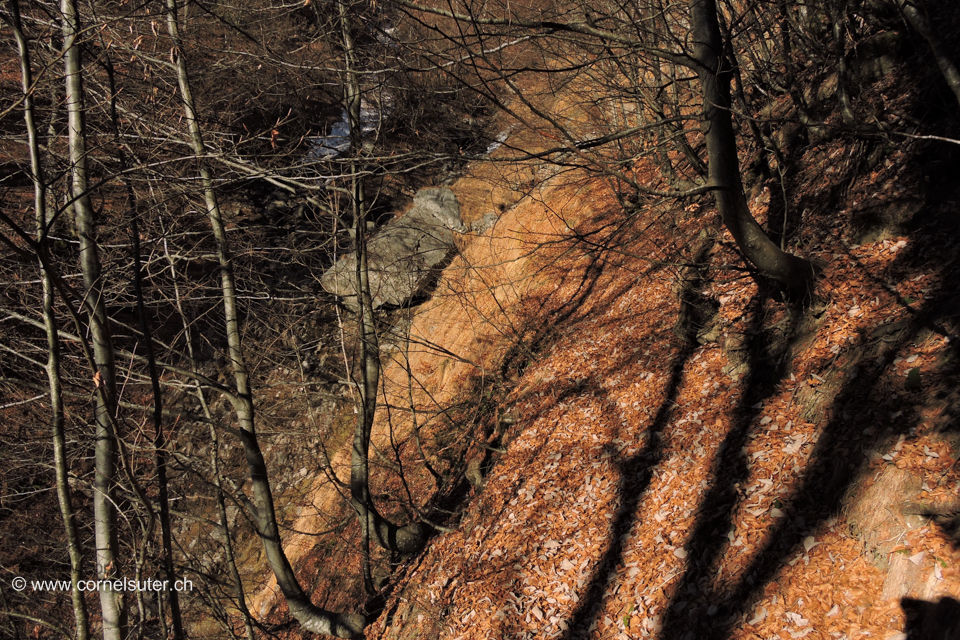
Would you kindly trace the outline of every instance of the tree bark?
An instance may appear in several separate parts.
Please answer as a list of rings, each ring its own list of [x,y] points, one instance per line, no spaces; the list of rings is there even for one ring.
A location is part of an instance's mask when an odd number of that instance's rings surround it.
[[[77,585],[82,578],[82,549],[70,495],[64,426],[64,408],[60,375],[60,347],[54,308],[54,287],[51,275],[40,261],[40,267],[43,291],[43,313],[47,344],[48,361],[46,366],[51,404],[51,423],[58,502],[65,531],[71,570],[71,584]],[[22,87],[24,94],[24,117],[28,140],[34,195],[38,249],[43,252],[46,243],[47,227],[46,205],[47,191],[42,165],[38,133],[34,116],[32,65],[27,41],[22,29],[18,0],[9,0],[10,18],[20,57]],[[73,587],[71,594],[77,640],[87,640],[89,636],[89,617],[85,601],[79,589]]]
[[[71,176],[70,187],[77,234],[80,245],[80,259],[85,292],[84,303],[90,317],[90,332],[96,366],[94,402],[96,429],[94,493],[94,507],[97,579],[107,580],[120,575],[116,526],[116,513],[113,487],[116,468],[116,446],[114,428],[116,389],[116,372],[112,339],[104,298],[103,285],[93,210],[88,191],[86,136],[82,81],[81,47],[77,40],[81,31],[76,0],[61,0],[61,8],[63,24],[66,107],[68,118],[68,145]],[[105,640],[121,640],[125,639],[126,615],[121,594],[107,587],[99,590]]]
[[[369,205],[367,201],[363,179],[359,174],[358,159],[362,153],[361,88],[356,71],[356,49],[350,30],[349,16],[344,2],[339,1],[339,10],[345,59],[344,98],[352,150],[354,157],[351,161],[351,190],[354,215],[354,248],[356,256],[356,275],[359,309],[358,320],[360,335],[360,379],[358,383],[359,407],[351,457],[351,502],[359,517],[362,529],[364,549],[364,580],[368,590],[372,588],[367,549],[371,534],[382,548],[402,554],[415,553],[422,548],[426,540],[426,531],[420,522],[400,527],[382,517],[373,503],[369,489],[369,453],[371,433],[376,413],[380,371],[380,350],[370,287],[366,242]]]
[[[410,554],[419,551],[425,543],[427,532],[422,523],[412,523],[401,528],[384,518],[374,506],[369,489],[369,453],[371,434],[376,412],[380,369],[380,355],[378,337],[375,324],[366,253],[366,212],[360,199],[361,208],[355,227],[355,249],[357,257],[357,275],[359,295],[360,356],[359,408],[354,436],[351,460],[351,502],[360,519],[365,539],[372,535],[382,548],[402,554]]]
[[[193,151],[202,163],[199,170],[206,208],[216,243],[219,264],[229,358],[236,387],[236,395],[231,398],[240,427],[240,433],[254,493],[256,527],[268,560],[291,613],[304,629],[316,633],[346,638],[360,637],[367,620],[361,615],[332,613],[313,605],[299,583],[282,547],[272,494],[265,463],[256,434],[252,393],[242,347],[234,272],[228,241],[211,175],[203,160],[206,150],[190,85],[176,12],[176,0],[166,0],[167,29],[174,46],[173,53],[183,108]]]
[[[960,71],[947,52],[944,44],[937,34],[933,26],[927,18],[925,8],[920,0],[896,0],[897,5],[903,13],[907,20],[927,42],[949,87],[960,104]]]
[[[171,585],[176,583],[177,575],[174,567],[168,491],[166,438],[163,428],[163,398],[154,348],[152,332],[145,308],[137,201],[133,187],[126,173],[128,165],[120,136],[120,121],[116,106],[116,98],[119,92],[115,82],[115,71],[108,49],[104,46],[103,63],[108,75],[110,114],[121,174],[127,196],[128,211],[130,215],[131,252],[133,260],[133,283],[140,329],[143,336],[153,400],[152,420],[154,429],[153,444],[155,465],[157,472],[157,497],[161,533],[162,567],[167,580]],[[185,636],[178,592],[174,588],[168,592],[173,630],[173,640],[182,640]],[[150,507],[150,523],[147,529],[149,535],[153,526],[153,511]],[[159,615],[163,616],[162,599],[157,603],[161,608]]]
[[[713,188],[717,206],[724,224],[730,232],[744,256],[764,274],[786,288],[800,295],[804,295],[816,273],[811,263],[783,251],[767,236],[750,212],[744,192],[730,107],[731,97],[730,86],[732,71],[729,61],[724,57],[715,0],[690,0],[690,16],[694,42],[694,69],[700,82],[703,103],[702,130],[706,141],[708,157],[708,184]]]
[[[828,3],[828,12],[833,22],[834,49],[837,65],[837,88],[840,106],[841,116],[844,125],[852,128],[856,127],[856,117],[853,111],[849,88],[850,71],[845,50],[846,36],[846,13],[842,2],[839,7]]]

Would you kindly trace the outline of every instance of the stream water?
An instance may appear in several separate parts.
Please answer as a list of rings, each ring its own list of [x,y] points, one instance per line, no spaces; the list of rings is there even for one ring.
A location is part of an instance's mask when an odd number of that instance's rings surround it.
[[[343,109],[340,120],[334,123],[328,135],[308,137],[305,141],[310,146],[305,158],[306,162],[335,159],[350,149],[350,131],[347,111]],[[380,105],[363,100],[360,113],[361,137],[368,138],[379,130],[381,123],[392,113],[392,101],[391,96],[384,94]]]

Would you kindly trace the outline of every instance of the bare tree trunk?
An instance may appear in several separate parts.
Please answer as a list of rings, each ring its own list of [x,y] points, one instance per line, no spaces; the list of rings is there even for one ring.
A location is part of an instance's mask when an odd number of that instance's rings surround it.
[[[960,103],[960,71],[947,52],[944,44],[937,34],[933,26],[928,19],[922,0],[896,0],[897,5],[913,28],[927,41],[944,77],[952,91]]]
[[[90,331],[97,370],[95,376],[95,416],[96,426],[94,502],[97,578],[105,581],[119,575],[115,501],[113,497],[113,487],[116,468],[116,449],[113,412],[116,398],[116,373],[112,341],[103,294],[103,284],[93,211],[88,191],[86,137],[83,100],[81,50],[78,38],[81,32],[76,0],[61,0],[61,8],[63,24],[65,76],[69,158],[72,179],[70,188],[80,249],[80,257],[85,293],[85,305],[90,316]],[[105,640],[121,640],[125,639],[126,615],[121,594],[107,587],[99,590]]]
[[[353,443],[351,462],[351,501],[360,518],[365,540],[372,534],[382,548],[407,555],[419,551],[426,541],[427,531],[421,523],[413,523],[400,527],[383,518],[374,505],[369,490],[369,452],[372,428],[376,412],[380,370],[380,351],[371,295],[366,247],[366,230],[367,216],[363,202],[359,199],[355,230],[355,248],[357,259],[357,278],[359,286],[360,368],[360,379],[358,384],[359,408]]]
[[[828,3],[827,10],[833,22],[834,49],[837,65],[837,86],[842,120],[845,126],[852,128],[856,126],[856,117],[853,111],[849,88],[850,71],[845,50],[846,34],[846,18],[845,3],[841,2],[836,4]]]
[[[157,486],[161,534],[162,564],[167,581],[172,585],[176,583],[177,576],[174,568],[168,492],[166,439],[163,429],[163,397],[158,373],[151,329],[146,313],[143,291],[143,277],[140,250],[140,236],[138,220],[137,201],[132,185],[126,175],[127,162],[120,136],[119,116],[116,107],[116,97],[119,92],[115,82],[115,73],[110,55],[107,51],[102,60],[107,71],[109,84],[110,114],[114,137],[117,144],[119,163],[127,196],[130,220],[131,251],[133,259],[134,288],[140,329],[143,336],[154,404],[152,415],[154,430],[153,443],[155,464],[157,472]],[[178,592],[174,588],[167,593],[170,605],[174,640],[181,640],[185,636]],[[153,512],[150,508],[150,523],[147,536],[152,535]],[[162,607],[159,615],[163,616],[162,599],[158,604]]]
[[[211,462],[217,503],[221,521],[221,529],[224,536],[223,547],[227,566],[236,591],[237,606],[241,614],[248,640],[255,640],[253,619],[246,602],[242,581],[236,563],[225,504],[225,494],[222,488],[223,479],[219,465],[219,438],[211,411],[201,384],[197,382],[195,386],[195,393],[203,411],[204,416],[210,423]],[[191,363],[195,366],[195,357],[191,325],[183,308],[175,267],[175,261],[165,245],[165,257],[170,267],[175,306],[182,321],[186,347]]]
[[[226,563],[236,590],[237,606],[241,614],[248,640],[256,640],[253,625],[252,617],[246,602],[242,581],[235,559],[225,501],[219,464],[219,441],[217,432],[215,427],[211,425],[209,430],[211,438],[211,462],[216,490],[216,497],[220,521],[221,530],[224,537],[223,545]],[[201,389],[198,384],[197,393],[200,397],[205,413],[210,414]]]
[[[782,251],[765,233],[750,213],[743,187],[730,108],[731,104],[730,84],[731,68],[723,53],[722,41],[717,16],[715,0],[690,0],[690,14],[694,43],[695,70],[700,81],[703,104],[702,127],[707,146],[709,171],[708,184],[714,189],[717,206],[725,225],[731,233],[746,258],[764,274],[788,289],[803,295],[815,275],[814,267],[807,261]]]
[[[239,325],[236,289],[231,255],[211,175],[203,160],[206,150],[190,86],[176,13],[176,0],[166,0],[167,29],[174,45],[174,54],[178,82],[192,149],[201,162],[199,171],[208,215],[217,246],[229,357],[236,386],[236,395],[231,398],[238,420],[247,463],[254,493],[256,525],[268,560],[291,613],[304,628],[315,633],[351,638],[361,636],[366,621],[362,615],[330,613],[313,605],[297,580],[281,543],[275,508],[264,459],[258,443],[255,427],[252,393],[244,360]]]
[[[359,408],[354,435],[351,459],[351,502],[359,517],[363,534],[364,556],[364,582],[369,592],[372,586],[369,568],[368,542],[372,534],[382,548],[407,555],[420,550],[426,539],[426,531],[420,523],[399,527],[383,518],[374,506],[369,489],[369,453],[371,432],[376,412],[380,370],[380,350],[370,288],[366,243],[369,204],[364,190],[363,178],[359,175],[358,158],[362,154],[361,89],[356,71],[356,51],[345,4],[342,0],[338,5],[339,9],[345,60],[344,95],[352,150],[354,158],[351,162],[351,190],[354,215],[354,247],[356,255],[356,274],[358,289],[360,344],[360,380],[358,384]]]
[[[82,551],[69,489],[64,428],[64,408],[60,375],[60,355],[58,331],[54,311],[54,287],[50,273],[43,267],[42,260],[40,266],[43,289],[43,313],[48,349],[48,359],[46,367],[51,401],[51,420],[57,495],[65,531],[71,568],[71,584],[75,586],[71,591],[77,640],[87,640],[89,636],[89,617],[83,595],[76,586],[82,578]],[[27,40],[22,30],[18,0],[9,0],[12,25],[20,56],[22,86],[24,93],[24,116],[30,155],[32,179],[34,184],[37,237],[37,245],[40,251],[45,251],[47,229],[46,206],[46,184],[42,167],[39,140],[34,116],[32,68]]]

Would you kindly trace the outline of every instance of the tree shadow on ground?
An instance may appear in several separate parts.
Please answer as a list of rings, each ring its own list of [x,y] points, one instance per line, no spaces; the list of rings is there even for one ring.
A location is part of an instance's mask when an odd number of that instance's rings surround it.
[[[902,598],[901,604],[907,619],[907,625],[905,631],[909,640],[960,640],[960,602],[950,597],[943,597],[937,603],[918,599]]]
[[[469,381],[470,388],[459,393],[457,397],[480,398],[480,402],[461,403],[456,406],[441,406],[431,398],[435,406],[430,410],[418,409],[420,420],[438,419],[448,421],[458,436],[464,432],[464,423],[472,425],[469,435],[446,453],[446,461],[454,470],[451,482],[439,482],[439,490],[422,509],[431,519],[448,526],[455,522],[463,508],[473,494],[465,473],[468,458],[480,458],[485,477],[495,464],[505,433],[511,427],[501,424],[496,409],[528,366],[562,337],[562,328],[596,313],[601,313],[633,286],[632,281],[609,287],[609,273],[620,266],[624,256],[601,250],[604,244],[625,243],[624,237],[636,232],[631,226],[602,224],[604,220],[615,212],[604,210],[583,224],[600,229],[583,233],[573,230],[569,236],[558,237],[533,250],[525,257],[533,261],[532,271],[538,276],[546,276],[548,282],[558,284],[548,290],[536,290],[525,300],[527,312],[507,319],[506,326],[499,331],[513,343],[500,362],[499,369],[494,376],[479,376]],[[483,266],[468,267],[476,272],[490,294],[495,295],[495,287],[486,283],[482,274]],[[435,348],[431,343],[421,340],[420,347]],[[505,310],[506,305],[497,300],[498,309]],[[418,383],[417,392],[425,391],[426,387]],[[403,446],[394,444],[395,454]],[[500,514],[486,514],[495,520]],[[409,495],[409,491],[397,495]]]
[[[673,601],[664,614],[661,638],[726,638],[744,621],[765,588],[801,549],[804,538],[814,532],[826,521],[841,514],[846,494],[868,467],[864,451],[895,441],[899,435],[914,433],[921,421],[920,405],[956,382],[955,366],[938,367],[942,373],[934,384],[925,384],[922,391],[892,394],[890,383],[898,378],[892,361],[914,341],[922,341],[929,332],[949,335],[942,323],[956,321],[960,307],[951,289],[957,281],[956,267],[940,229],[928,228],[905,250],[885,273],[901,280],[931,266],[941,278],[940,289],[929,292],[920,304],[895,294],[896,302],[907,310],[907,317],[890,333],[888,325],[861,330],[855,343],[846,344],[832,361],[828,354],[817,370],[827,381],[804,400],[808,421],[825,425],[793,494],[783,498],[782,517],[771,520],[747,569],[723,583],[716,579],[728,547],[727,536],[742,498],[741,489],[751,476],[744,450],[759,413],[760,403],[778,391],[778,385],[789,372],[790,357],[809,347],[805,339],[818,333],[813,311],[808,309],[783,340],[773,340],[764,325],[765,297],[757,295],[748,335],[753,335],[748,351],[753,355],[740,399],[732,413],[736,422],[719,450],[713,466],[714,482],[701,503],[698,519],[685,546],[690,561],[685,573],[672,587]],[[625,537],[639,519],[637,511],[662,454],[661,442],[686,365],[695,348],[685,348],[673,361],[666,395],[649,429],[650,437],[640,453],[618,462],[620,504],[610,524],[609,543],[581,597],[563,638],[586,636],[597,624],[606,594],[617,578],[616,569],[626,550]],[[697,612],[680,604],[688,593],[696,593],[706,610]],[[865,427],[886,426],[892,413],[902,416],[878,436],[865,434]],[[880,274],[870,274],[875,285],[882,285]],[[957,340],[950,344],[954,361],[957,356]],[[564,320],[576,319],[572,312],[563,316]]]
[[[618,488],[621,500],[610,527],[610,544],[597,564],[594,574],[570,619],[568,628],[562,637],[566,639],[578,638],[587,633],[595,624],[602,609],[604,595],[611,583],[616,577],[616,568],[623,557],[625,546],[625,537],[636,524],[638,507],[649,486],[662,454],[661,437],[672,416],[683,377],[684,368],[695,350],[692,344],[685,344],[674,360],[672,364],[664,398],[648,429],[644,447],[636,454],[617,461],[616,466],[621,480]]]
[[[714,481],[702,500],[697,521],[684,547],[690,559],[686,570],[673,589],[674,597],[663,617],[662,638],[681,637],[691,631],[703,637],[715,628],[718,609],[709,608],[705,611],[694,611],[680,604],[688,594],[698,593],[717,576],[724,552],[729,542],[728,532],[734,529],[734,515],[750,476],[750,470],[745,449],[760,411],[761,403],[775,392],[787,369],[787,357],[803,333],[794,320],[785,339],[776,344],[764,330],[767,308],[764,288],[761,284],[761,291],[753,298],[746,335],[752,336],[747,347],[747,372],[737,404],[731,411],[733,425],[715,455],[712,473]],[[717,603],[709,597],[702,602]]]
[[[893,358],[927,326],[946,334],[936,322],[952,304],[952,292],[942,289],[925,308],[917,308],[892,341],[873,340],[863,334],[858,344],[833,361],[827,380],[840,390],[834,396],[824,393],[813,401],[811,422],[827,420],[794,495],[783,498],[783,515],[771,524],[751,562],[729,587],[715,580],[727,544],[726,535],[739,499],[735,488],[749,476],[742,450],[756,414],[751,405],[769,395],[771,380],[752,375],[736,413],[738,424],[725,441],[714,467],[715,484],[703,503],[713,510],[702,512],[687,545],[690,560],[686,572],[674,590],[673,602],[666,615],[660,638],[671,639],[686,637],[692,632],[697,638],[709,640],[727,638],[752,610],[764,589],[801,548],[803,539],[830,518],[841,515],[844,496],[867,467],[866,449],[879,446],[878,437],[864,434],[864,428],[876,425],[879,411],[902,411],[902,417],[879,438],[891,443],[899,435],[913,433],[921,421],[918,410],[924,395],[904,399],[892,394],[883,381],[891,372]],[[709,615],[695,616],[677,605],[688,589],[711,604]]]
[[[504,394],[513,390],[509,380],[520,378],[527,367],[564,337],[564,330],[597,314],[603,314],[635,285],[631,279],[616,280],[608,277],[611,269],[616,269],[622,256],[598,250],[595,244],[585,243],[575,237],[567,240],[561,249],[564,257],[569,258],[575,251],[577,268],[571,271],[563,270],[563,263],[549,264],[540,270],[559,269],[555,274],[548,274],[548,282],[561,281],[561,286],[537,292],[527,301],[532,318],[522,318],[512,327],[514,343],[503,359],[499,375]],[[505,486],[498,486],[497,494],[481,494],[478,507],[470,512],[460,524],[468,534],[481,521],[492,531],[510,505],[501,496],[518,494],[529,479],[526,474],[520,474]],[[659,457],[657,438],[651,437],[642,451],[628,460],[620,470],[624,493],[641,497]],[[576,379],[551,387],[551,401],[524,418],[524,422],[531,423],[543,416],[541,412],[583,392],[591,383]],[[686,360],[693,351],[693,346],[686,346],[677,357],[669,396],[663,401],[657,421],[661,426],[667,423]],[[514,456],[510,466],[522,469],[542,455],[545,442],[533,441],[533,446],[525,447],[522,454]],[[462,481],[446,495],[437,497],[450,511],[460,507],[467,498],[466,482]],[[625,531],[632,527],[636,501],[619,508],[616,518],[621,522],[619,529]],[[497,576],[498,583],[507,591],[521,573],[511,564]],[[595,600],[602,596],[603,586],[597,583],[591,591]],[[618,552],[611,549],[608,555],[615,565]],[[646,269],[648,275],[655,273],[660,267]],[[611,237],[630,231],[619,229]],[[436,625],[442,627],[443,613]],[[506,628],[495,631],[506,633]]]

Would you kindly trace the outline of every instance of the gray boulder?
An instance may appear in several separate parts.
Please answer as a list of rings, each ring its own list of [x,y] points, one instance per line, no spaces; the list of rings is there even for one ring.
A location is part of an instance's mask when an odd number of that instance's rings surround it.
[[[446,187],[426,188],[416,194],[412,208],[402,216],[393,220],[369,241],[367,247],[370,286],[374,309],[385,305],[403,306],[420,293],[455,249],[454,231],[461,232],[465,230],[460,217],[460,207],[452,191]],[[357,260],[354,253],[342,258],[323,275],[321,284],[325,290],[343,298],[348,307],[358,308],[356,277]]]
[[[412,216],[416,218],[430,220],[432,215],[434,223],[438,222],[442,226],[453,231],[464,232],[465,228],[462,222],[459,204],[453,191],[446,187],[433,187],[422,189],[415,195],[413,206],[409,212],[397,221],[402,224],[407,217]]]
[[[473,222],[471,226],[471,231],[477,234],[481,234],[492,228],[498,220],[498,216],[494,212],[489,212]]]

